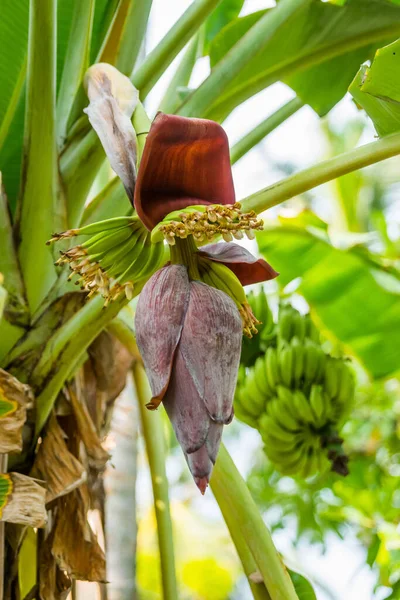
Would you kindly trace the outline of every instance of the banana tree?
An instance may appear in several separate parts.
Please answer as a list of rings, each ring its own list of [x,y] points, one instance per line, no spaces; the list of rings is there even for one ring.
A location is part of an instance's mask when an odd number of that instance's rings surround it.
[[[239,17],[243,0],[195,0],[150,53],[143,52],[152,0],[78,1],[48,0],[6,1],[2,7],[1,36],[4,41],[0,104],[0,166],[2,174],[0,197],[0,268],[7,297],[0,323],[0,424],[1,435],[0,514],[1,595],[6,598],[62,598],[76,580],[97,581],[106,594],[105,554],[87,518],[93,508],[104,516],[102,475],[109,456],[101,443],[108,430],[113,403],[125,385],[127,374],[133,370],[153,484],[165,598],[178,598],[160,414],[148,410],[164,403],[198,488],[204,493],[209,481],[229,528],[255,598],[294,599],[298,596],[267,530],[238,471],[223,446],[216,462],[223,426],[230,422],[243,333],[256,336],[257,322],[241,286],[274,278],[277,274],[264,259],[255,258],[231,240],[259,231],[264,224],[257,214],[319,184],[400,153],[400,134],[392,129],[387,137],[333,158],[237,202],[231,176],[228,140],[220,123],[245,99],[280,80],[290,84],[298,98],[247,135],[234,154],[234,161],[306,103],[323,116],[342,98],[361,65],[380,47],[394,41],[400,32],[400,6],[388,0],[359,0],[323,3],[318,0],[281,0],[274,9]],[[154,120],[146,114],[145,99],[168,66],[185,49]],[[191,74],[199,56],[210,56],[211,73],[195,90],[189,87]],[[387,314],[395,348],[399,311]],[[379,376],[395,370],[394,359]],[[363,359],[364,347],[354,349]]]

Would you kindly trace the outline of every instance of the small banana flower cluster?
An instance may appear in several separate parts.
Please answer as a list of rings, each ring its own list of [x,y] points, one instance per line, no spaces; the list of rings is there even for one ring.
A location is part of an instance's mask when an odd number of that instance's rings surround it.
[[[87,225],[78,229],[72,229],[53,236],[49,243],[78,236],[90,236],[88,240],[61,253],[61,257],[56,261],[56,265],[68,264],[71,270],[70,280],[77,275],[76,284],[88,293],[89,298],[95,294],[100,293],[105,299],[105,305],[124,294],[130,301],[134,293],[134,283],[143,282],[160,267],[164,258],[164,247],[162,243],[152,243],[148,232],[137,217],[119,217]]]
[[[191,206],[183,211],[176,211],[168,215],[152,232],[152,240],[158,241],[161,234],[170,246],[175,244],[175,238],[185,239],[191,234],[197,243],[202,243],[205,239],[210,241],[220,234],[227,243],[234,239],[243,239],[244,232],[249,239],[254,239],[254,230],[261,230],[263,226],[263,221],[259,219],[254,211],[242,214],[240,202],[232,205]]]
[[[271,279],[278,275],[265,260],[255,258],[244,248],[230,241],[246,235],[251,238],[264,225],[254,212],[243,213],[235,198],[227,137],[221,126],[209,120],[187,118],[159,113],[150,128],[137,174],[135,134],[129,118],[137,101],[137,93],[128,80],[109,65],[96,65],[88,71],[86,82],[90,103],[86,112],[101,141],[113,168],[123,183],[138,216],[113,219],[56,235],[53,240],[79,235],[92,236],[80,245],[65,251],[59,262],[67,262],[83,287],[91,294],[99,292],[110,302],[124,292],[129,299],[141,288],[135,316],[136,338],[153,394],[147,408],[155,409],[163,402],[196,484],[203,494],[206,490],[217,455],[223,427],[233,419],[232,405],[239,365],[243,332],[250,337],[256,332],[257,318],[253,315],[242,286]],[[215,240],[215,236],[222,236],[225,242],[200,245]]]

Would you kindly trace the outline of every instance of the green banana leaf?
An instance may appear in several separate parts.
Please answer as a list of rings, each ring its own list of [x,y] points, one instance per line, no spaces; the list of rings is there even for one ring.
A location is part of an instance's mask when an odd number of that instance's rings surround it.
[[[357,252],[356,248],[345,251],[335,248],[326,240],[309,231],[291,226],[273,228],[258,235],[259,249],[264,256],[280,273],[278,280],[283,286],[300,277],[301,281],[298,291],[302,294],[310,306],[312,313],[326,332],[344,344],[349,353],[358,357],[373,378],[390,377],[400,369],[400,305],[399,280],[374,263],[366,253]]]
[[[11,478],[6,474],[0,474],[0,518],[2,510],[6,504],[7,503],[7,499],[12,490],[12,485]]]
[[[119,4],[119,0],[96,0],[92,31],[91,48],[90,59],[91,57],[91,64],[95,62],[100,50],[103,41],[109,28]]]
[[[222,0],[206,21],[204,25],[204,30],[202,42],[203,46],[201,54],[206,55],[209,53],[212,41],[222,29],[236,18],[238,17],[244,3],[244,0]]]
[[[0,96],[0,169],[3,174],[3,181],[12,209],[15,209],[20,181],[25,104],[24,86],[25,82],[28,30],[29,22],[29,2],[24,0],[2,2],[0,20],[0,40],[8,40],[1,51],[0,76],[0,88],[2,92]],[[59,0],[57,8],[57,81],[59,85],[67,49],[75,3],[82,0]],[[98,51],[111,19],[117,3],[106,0],[97,0],[94,18],[91,45],[94,58]]]
[[[15,2],[3,2],[1,7],[0,30],[0,39],[7,42],[2,44],[0,72],[0,88],[2,92],[0,96],[0,169],[3,173],[3,182],[8,192],[9,198],[15,198],[20,172],[23,132],[24,104],[21,100],[24,96],[24,86],[26,70],[29,11],[29,3],[25,0],[15,0]]]
[[[26,64],[27,37],[28,31],[29,3],[25,0],[15,0],[12,2],[3,2],[1,6],[0,31],[0,38],[3,42],[1,54],[0,83],[1,94],[0,95],[0,144],[1,146],[2,135],[14,113],[19,94],[22,89]]]
[[[247,67],[231,82],[222,96],[207,115],[217,120],[224,120],[234,107],[277,80],[282,80],[290,85],[301,99],[321,115],[326,114],[345,94],[349,85],[362,62],[372,57],[376,48],[395,39],[400,35],[400,9],[387,0],[349,0],[344,6],[313,0],[309,0],[290,18],[281,27],[262,51],[256,52]],[[211,66],[216,65],[229,51],[234,44],[264,15],[266,11],[260,11],[234,21],[222,30],[212,43],[210,52]]]
[[[377,132],[380,137],[400,131],[400,94],[398,86],[400,75],[400,39],[391,44],[378,50],[370,68],[363,64],[350,86],[349,90],[357,104],[363,108],[373,122]]]
[[[17,403],[13,400],[9,400],[6,398],[0,393],[0,419],[11,414],[15,411],[17,407]]]
[[[317,597],[311,584],[304,576],[292,570],[288,570],[291,579],[297,594],[299,600],[317,600]]]

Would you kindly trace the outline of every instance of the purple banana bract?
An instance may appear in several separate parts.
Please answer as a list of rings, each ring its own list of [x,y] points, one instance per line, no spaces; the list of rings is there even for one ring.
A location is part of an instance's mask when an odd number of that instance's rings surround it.
[[[138,302],[135,319],[136,337],[150,383],[153,395],[149,408],[156,408],[162,400],[166,409],[195,481],[201,492],[205,492],[218,451],[223,425],[231,421],[233,414],[232,404],[240,358],[242,334],[242,323],[239,312],[234,302],[227,294],[198,281],[190,281],[185,265],[168,265],[155,273],[143,288]]]

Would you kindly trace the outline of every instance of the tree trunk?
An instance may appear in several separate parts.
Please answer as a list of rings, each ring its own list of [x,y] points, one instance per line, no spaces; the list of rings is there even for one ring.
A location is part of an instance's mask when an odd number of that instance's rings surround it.
[[[108,592],[108,600],[136,600],[135,576],[136,564],[135,565],[137,528],[135,517],[136,512],[135,508],[136,502],[135,492],[137,471],[137,455],[138,423],[137,404],[132,383],[129,379],[127,387],[115,404],[110,433],[110,438],[114,446],[111,451],[112,456],[105,474],[106,504],[106,541]]]

